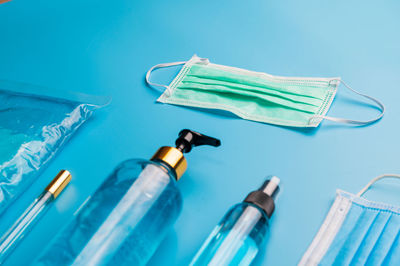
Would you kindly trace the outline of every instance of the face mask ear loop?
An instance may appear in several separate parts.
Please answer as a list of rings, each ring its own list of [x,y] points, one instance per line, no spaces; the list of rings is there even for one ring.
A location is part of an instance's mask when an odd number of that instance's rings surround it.
[[[360,197],[376,182],[382,179],[387,178],[396,178],[400,179],[400,174],[384,174],[382,175],[377,177],[373,179],[359,192],[358,192],[357,196]]]
[[[170,96],[172,92],[171,91],[170,87],[166,85],[154,83],[150,81],[150,78],[151,72],[157,69],[167,67],[175,66],[179,65],[183,65],[187,62],[185,61],[179,61],[181,62],[164,63],[158,64],[152,67],[147,71],[145,79],[147,84],[153,87],[155,86],[160,87],[164,87],[166,90],[167,96]]]
[[[318,118],[322,118],[328,120],[340,123],[343,123],[357,125],[359,126],[366,125],[373,123],[381,119],[383,116],[385,112],[385,107],[382,102],[381,102],[375,98],[372,97],[361,93],[353,89],[348,85],[344,82],[339,79],[334,79],[330,81],[339,81],[347,88],[354,93],[368,99],[372,101],[377,105],[381,112],[379,116],[374,119],[365,121],[352,120],[343,118],[341,118],[326,116],[318,115],[313,117],[312,119]]]

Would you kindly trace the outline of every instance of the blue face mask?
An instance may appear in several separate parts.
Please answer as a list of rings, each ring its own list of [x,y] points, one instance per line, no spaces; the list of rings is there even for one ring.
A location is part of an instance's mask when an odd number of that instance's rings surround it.
[[[336,199],[331,208],[322,226],[298,265],[399,265],[400,261],[400,208],[386,204],[366,200],[362,195],[371,185],[382,178],[391,177],[395,177],[400,178],[400,175],[383,175],[374,179],[362,190],[356,195],[338,190]]]

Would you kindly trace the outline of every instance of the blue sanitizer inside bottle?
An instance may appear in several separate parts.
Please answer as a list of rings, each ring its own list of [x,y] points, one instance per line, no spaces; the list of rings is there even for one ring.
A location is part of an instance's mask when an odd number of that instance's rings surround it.
[[[260,189],[249,194],[243,203],[238,204],[231,208],[207,239],[198,252],[192,261],[190,265],[195,266],[206,265],[210,266],[239,265],[241,266],[250,265],[257,254],[262,243],[268,231],[269,223],[269,218],[272,214],[274,207],[273,197],[278,190],[279,179],[274,176],[271,180],[267,180]]]
[[[177,141],[177,148],[169,147],[161,147],[150,161],[142,160],[128,160],[119,165],[100,187],[86,202],[76,214],[71,222],[56,238],[36,263],[40,265],[142,265],[146,264],[178,217],[182,206],[182,198],[177,186],[177,181],[186,169],[186,161],[182,152],[189,152],[192,146],[207,144],[218,146],[220,141],[189,130],[183,130]],[[194,140],[206,142],[200,144]]]
[[[176,186],[176,181],[171,177],[172,173],[168,169],[157,163],[149,161],[133,160],[128,160],[119,165],[115,170],[92,196],[75,216],[73,220],[56,240],[38,262],[47,265],[94,265],[123,264],[140,265],[142,261],[148,260],[164,236],[168,227],[172,225],[181,210],[182,200],[180,193]]]

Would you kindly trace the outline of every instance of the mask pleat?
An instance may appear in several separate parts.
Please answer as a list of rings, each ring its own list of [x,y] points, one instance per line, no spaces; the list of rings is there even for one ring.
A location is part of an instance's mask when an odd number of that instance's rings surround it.
[[[326,91],[327,86],[320,87],[316,87],[304,82],[296,84],[288,84],[276,82],[268,81],[262,81],[243,80],[239,79],[235,80],[231,78],[223,78],[219,79],[206,76],[194,75],[189,72],[185,80],[188,80],[205,84],[216,85],[220,85],[232,87],[245,90],[252,90],[261,92],[266,93],[279,95],[284,98],[297,98],[304,101],[315,99],[322,100]],[[305,87],[310,93],[305,95],[304,91]],[[316,92],[314,91],[318,90],[318,95],[313,95],[312,92]],[[302,93],[300,94],[300,90]]]
[[[365,212],[370,212],[379,213],[373,221],[369,225],[368,229],[363,237],[362,241],[359,246],[350,263],[350,265],[365,265],[368,256],[374,247],[381,234],[385,227],[388,222],[390,221],[391,213],[387,212],[379,212],[373,209],[366,209]],[[363,224],[359,224],[359,227],[365,226]]]
[[[227,86],[236,86],[242,89],[250,89],[267,92],[271,94],[278,94],[284,97],[299,97],[301,101],[313,100],[311,99],[323,100],[327,92],[327,88],[329,88],[329,82],[325,81],[320,81],[316,82],[305,80],[290,81],[283,79],[267,78],[262,76],[242,75],[225,71],[215,68],[197,65],[193,65],[187,74],[186,79],[198,79],[193,81],[196,82],[198,81]]]
[[[321,105],[324,97],[320,98],[290,94],[286,94],[276,90],[270,87],[262,87],[250,86],[246,84],[234,83],[216,80],[211,80],[204,78],[196,77],[192,76],[188,76],[181,82],[184,84],[201,84],[207,86],[212,87],[216,86],[221,88],[222,87],[229,88],[233,90],[237,90],[239,92],[246,92],[244,93],[250,92],[260,94],[265,94],[273,97],[277,97],[286,100],[298,103],[303,103],[309,105],[317,106]]]
[[[279,105],[285,107],[304,112],[312,114],[318,110],[319,106],[311,105],[299,102],[293,102],[293,101],[272,96],[265,94],[255,93],[251,91],[240,91],[223,86],[211,85],[206,85],[195,83],[181,83],[177,89],[178,90],[188,90],[201,92],[205,94],[210,92],[221,97],[225,97],[231,99],[233,95],[238,96],[235,98],[240,99],[244,102],[252,102],[255,98],[259,100],[258,102],[263,106]]]
[[[215,80],[224,81],[232,83],[246,84],[257,87],[271,87],[283,93],[304,96],[305,92],[303,87],[307,87],[310,90],[320,90],[323,94],[329,86],[329,81],[326,81],[307,79],[308,80],[300,79],[281,78],[272,76],[267,76],[260,73],[246,71],[242,74],[236,73],[241,71],[240,69],[236,69],[236,71],[231,71],[223,70],[217,67],[198,65],[193,65],[189,71],[188,76],[193,76]],[[288,86],[293,86],[290,91],[285,88]],[[315,97],[314,92],[309,94],[310,97]]]
[[[395,241],[400,229],[400,216],[397,214],[393,214],[389,220],[386,224],[374,246],[368,257],[367,261],[364,265],[382,265],[385,258],[395,243]]]
[[[399,264],[400,260],[400,230],[397,234],[396,238],[385,259],[384,260],[383,265],[394,265]]]
[[[353,204],[346,217],[339,231],[330,246],[325,255],[321,261],[321,265],[342,265],[338,256],[340,253],[347,240],[348,236],[357,226],[359,222],[362,217],[363,212],[363,208],[357,205]]]
[[[374,210],[369,210],[363,209],[360,215],[357,220],[352,220],[357,222],[352,225],[349,225],[351,228],[346,239],[340,249],[333,264],[338,264],[349,265],[356,252],[358,248],[362,246],[362,244],[364,237],[368,232],[368,231],[375,220],[378,214],[378,212]],[[339,236],[341,233],[339,230]]]

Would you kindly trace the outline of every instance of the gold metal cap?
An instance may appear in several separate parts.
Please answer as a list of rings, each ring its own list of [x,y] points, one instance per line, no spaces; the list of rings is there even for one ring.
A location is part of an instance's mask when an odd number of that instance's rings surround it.
[[[57,198],[58,196],[68,184],[69,183],[71,179],[71,175],[69,171],[65,170],[61,170],[57,175],[46,188],[45,190],[51,193],[51,195],[52,193],[54,198]]]
[[[164,162],[170,166],[175,170],[176,174],[176,180],[179,180],[180,178],[186,170],[187,168],[187,162],[181,151],[176,148],[172,147],[164,146],[159,149],[153,156],[150,160],[160,160]]]

